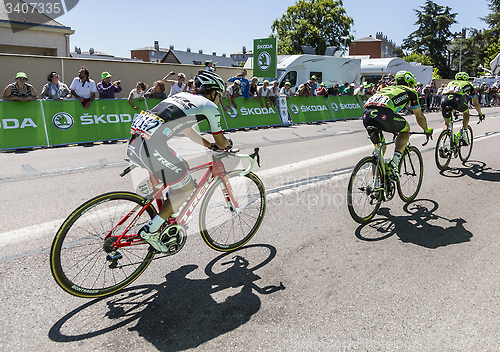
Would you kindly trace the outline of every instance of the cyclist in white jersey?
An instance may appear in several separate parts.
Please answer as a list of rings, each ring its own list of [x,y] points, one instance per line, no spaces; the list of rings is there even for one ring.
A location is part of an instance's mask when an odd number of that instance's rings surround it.
[[[139,231],[139,235],[157,250],[162,252],[167,250],[167,246],[160,240],[160,227],[190,195],[194,189],[195,185],[188,170],[188,164],[174,151],[168,145],[168,141],[175,135],[182,133],[197,143],[211,149],[231,149],[232,143],[224,137],[220,122],[220,115],[217,104],[221,95],[225,88],[225,81],[217,74],[210,71],[200,70],[194,80],[196,95],[183,92],[177,94],[162,101],[151,110],[140,114],[134,119],[131,129],[132,136],[128,148],[127,154],[132,161],[146,169],[171,187],[168,197],[158,215]],[[208,121],[215,143],[210,142],[191,127],[204,120]]]

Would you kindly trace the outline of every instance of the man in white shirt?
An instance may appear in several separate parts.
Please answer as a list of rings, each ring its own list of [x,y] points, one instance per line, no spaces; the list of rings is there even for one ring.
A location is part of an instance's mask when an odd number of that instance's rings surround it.
[[[77,77],[74,78],[69,88],[73,96],[81,102],[84,108],[89,108],[91,103],[95,98],[97,91],[95,81],[89,78],[89,72],[86,68],[82,66]]]

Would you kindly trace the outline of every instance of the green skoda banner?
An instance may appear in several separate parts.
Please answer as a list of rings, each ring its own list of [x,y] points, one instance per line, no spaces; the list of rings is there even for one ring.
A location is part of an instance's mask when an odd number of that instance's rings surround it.
[[[224,118],[227,124],[227,129],[232,129],[250,127],[271,126],[282,125],[278,110],[274,105],[267,107],[265,103],[261,104],[259,100],[251,96],[248,103],[245,98],[239,98],[235,98],[234,100],[238,108],[234,108],[234,106],[230,106],[227,98],[222,98],[223,105],[226,109],[221,110],[224,116]]]
[[[363,105],[359,103],[358,99],[354,96],[328,96],[327,101],[332,113],[335,120],[341,119],[354,118],[359,118],[363,116]]]
[[[36,146],[48,145],[40,101],[29,101],[25,102],[11,101],[0,101],[0,149],[11,149]]]
[[[253,74],[256,77],[276,77],[277,73],[277,42],[276,38],[267,38],[263,39],[254,39]]]
[[[313,96],[311,97],[290,97],[287,102],[288,111],[293,123],[302,123],[333,120],[332,112],[329,108],[328,103],[324,96]]]
[[[121,99],[109,99],[105,100],[96,100],[92,102],[89,108],[86,110],[78,100],[69,100],[62,103],[58,101],[48,100],[43,101],[43,108],[50,145],[56,145],[76,143],[109,140],[124,139],[130,136],[130,126],[135,115],[140,112],[131,107],[127,100]],[[146,108],[144,101],[137,101],[135,106],[145,110]]]

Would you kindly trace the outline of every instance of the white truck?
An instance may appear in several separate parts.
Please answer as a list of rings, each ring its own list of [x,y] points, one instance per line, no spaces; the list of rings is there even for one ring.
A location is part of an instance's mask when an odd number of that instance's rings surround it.
[[[427,66],[414,63],[407,63],[404,59],[397,57],[393,57],[391,58],[371,58],[361,59],[361,73],[362,81],[376,84],[381,77],[390,73],[394,77],[397,72],[401,70],[411,71],[416,77],[417,81],[425,85],[430,84],[432,80],[433,70],[433,66]]]
[[[278,80],[281,88],[287,80],[289,81],[293,92],[303,83],[310,79],[313,75],[317,77],[317,82],[318,88],[322,81],[329,87],[337,83],[341,85],[347,82],[354,83],[357,87],[360,83],[361,60],[353,58],[302,54],[304,55],[278,55],[277,62],[277,77],[265,77],[260,80],[266,79],[270,81]],[[253,69],[253,58],[249,58],[245,64],[245,68]]]

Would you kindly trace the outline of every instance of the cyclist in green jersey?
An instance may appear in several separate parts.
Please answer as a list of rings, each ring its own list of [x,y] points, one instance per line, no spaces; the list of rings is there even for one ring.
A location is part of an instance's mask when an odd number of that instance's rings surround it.
[[[388,86],[380,90],[374,95],[368,99],[364,106],[363,123],[369,134],[372,142],[377,146],[381,143],[380,136],[380,130],[396,134],[398,133],[395,143],[395,151],[389,165],[395,178],[399,178],[398,167],[399,161],[409,139],[410,126],[408,122],[398,113],[408,102],[416,117],[417,122],[422,129],[428,134],[432,134],[433,129],[428,127],[426,119],[422,112],[419,102],[418,94],[413,87],[416,85],[416,77],[409,71],[398,71],[395,77],[396,86]]]
[[[445,125],[443,129],[446,129],[450,123],[453,110],[459,111],[463,113],[463,129],[467,130],[470,116],[468,104],[465,100],[464,95],[469,94],[473,101],[475,107],[479,114],[481,120],[486,116],[482,113],[480,104],[477,98],[474,87],[472,85],[469,81],[469,75],[465,72],[458,72],[455,76],[455,80],[448,83],[448,85],[444,88],[441,102],[442,114],[445,121]],[[467,135],[463,134],[461,137],[464,142],[468,145]]]

